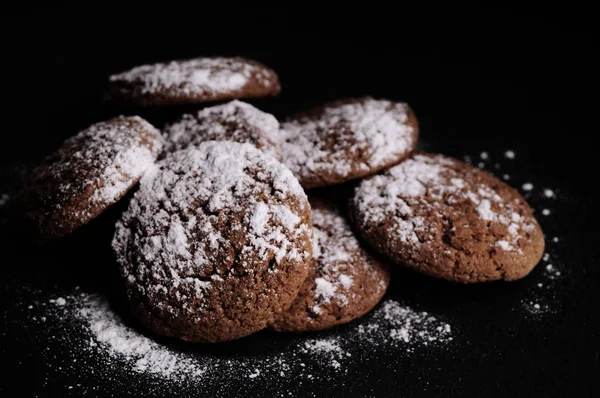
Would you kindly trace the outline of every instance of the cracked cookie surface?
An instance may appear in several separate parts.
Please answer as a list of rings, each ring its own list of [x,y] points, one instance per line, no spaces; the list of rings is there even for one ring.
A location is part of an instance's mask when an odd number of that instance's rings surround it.
[[[280,314],[270,326],[275,330],[297,332],[326,329],[352,321],[370,311],[381,299],[385,293],[390,281],[389,268],[377,260],[365,250],[353,233],[349,223],[339,208],[333,203],[322,198],[310,197],[314,235],[313,246],[313,256],[315,263],[295,300],[289,310]]]
[[[235,100],[228,103],[202,109],[194,114],[185,114],[175,121],[169,124],[164,128],[165,144],[165,150],[171,152],[187,148],[192,145],[197,145],[205,141],[231,141],[243,143],[247,142],[255,146],[262,151],[280,160],[281,156],[281,146],[282,138],[277,119],[272,115],[262,111],[251,105],[241,101]]]
[[[357,230],[371,246],[397,263],[432,276],[465,283],[498,280],[514,280],[526,276],[540,260],[544,249],[544,238],[540,227],[523,197],[515,190],[488,173],[457,160],[445,156],[422,153],[415,153],[402,163],[362,181],[356,186],[349,204],[350,216]]]
[[[304,188],[312,188],[338,184],[373,174],[380,170],[394,165],[406,158],[416,145],[418,137],[418,122],[410,107],[405,103],[364,97],[347,99],[328,103],[309,111],[297,114],[282,122],[282,130],[285,136],[283,147],[283,161],[297,177]]]
[[[310,208],[306,195],[291,172],[280,163],[249,144],[210,141],[169,155],[144,177],[127,210],[117,224],[113,246],[126,286],[133,313],[145,325],[157,333],[195,342],[219,342],[243,337],[264,328],[273,317],[290,306],[312,265],[312,232]]]
[[[23,214],[26,227],[34,235],[34,239],[41,243],[59,238],[72,232],[98,216],[109,206],[117,202],[130,189],[136,184],[144,173],[153,166],[155,160],[162,148],[160,132],[144,119],[136,116],[129,117],[122,116],[94,124],[65,141],[54,153],[45,158],[33,172],[28,184],[19,196],[19,212]]]

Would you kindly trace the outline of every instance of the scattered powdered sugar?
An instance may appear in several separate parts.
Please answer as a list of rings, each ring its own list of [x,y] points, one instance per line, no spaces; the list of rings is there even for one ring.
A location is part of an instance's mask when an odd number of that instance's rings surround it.
[[[309,180],[317,178],[321,174],[343,180],[351,176],[365,175],[388,164],[393,163],[405,155],[413,148],[416,138],[409,120],[409,109],[407,104],[367,98],[357,100],[332,103],[286,121],[281,125],[286,138],[283,148],[283,158],[285,163],[298,177],[304,186],[310,185],[315,186],[320,184]]]
[[[183,376],[200,376],[207,370],[191,358],[173,351],[123,324],[122,320],[110,308],[108,302],[97,296],[84,296],[80,297],[81,305],[76,314],[86,323],[86,327],[91,333],[90,347],[96,347],[116,359],[123,359],[130,364],[133,371],[139,373],[149,373],[164,378],[179,378]]]
[[[550,198],[554,197],[554,191],[550,189],[544,189],[544,195],[545,197]]]
[[[263,151],[279,159],[281,155],[282,136],[279,129],[279,123],[273,115],[266,113],[247,103],[236,100],[224,104],[205,108],[200,110],[195,114],[185,114],[175,121],[166,126],[164,130],[164,135],[166,139],[166,151],[180,150],[205,141],[216,140],[221,140],[250,143]]]
[[[235,383],[269,378],[269,383],[283,383],[291,377],[299,383],[319,380],[328,381],[348,372],[349,365],[374,352],[387,353],[397,349],[396,358],[432,346],[445,347],[452,341],[452,327],[428,313],[414,311],[389,298],[357,323],[339,330],[336,335],[322,334],[289,335],[289,341],[278,350],[268,350],[257,354],[214,355],[205,351],[202,346],[155,338],[122,317],[102,295],[76,292],[65,296],[65,306],[55,306],[60,298],[46,299],[22,306],[32,324],[37,325],[44,354],[51,354],[55,350],[64,348],[69,354],[67,362],[54,365],[68,369],[74,375],[101,378],[110,384],[115,372],[128,383],[116,392],[132,387],[145,392],[151,388],[161,395],[174,390],[187,391],[193,396],[204,390],[212,390],[215,385],[227,386]],[[84,392],[85,387],[74,383],[74,387]]]
[[[10,198],[11,197],[8,194],[4,193],[1,194],[0,195],[0,207],[2,207],[7,204]]]
[[[410,343],[415,344],[404,348],[410,351],[416,346],[423,345],[430,345],[443,344],[453,340],[451,326],[447,323],[442,322],[432,315],[425,312],[416,312],[409,308],[403,306],[395,301],[389,300],[384,302],[375,312],[371,321],[363,325],[358,325],[358,335],[367,341],[378,346],[397,346],[403,343]]]
[[[538,267],[542,268],[541,281],[536,283],[527,296],[522,302],[522,306],[529,314],[538,315],[548,313],[555,311],[556,298],[554,294],[556,286],[563,274],[563,271],[558,267],[549,262],[551,258],[550,253],[544,253],[541,264],[538,264]]]
[[[350,358],[352,354],[341,347],[341,338],[338,336],[331,336],[333,337],[319,338],[310,338],[304,341],[304,345],[300,345],[300,351],[314,357],[322,358],[329,361],[327,365],[334,369],[339,370],[346,359]]]
[[[240,58],[212,57],[202,57],[184,60],[176,60],[166,63],[159,63],[139,66],[127,71],[109,77],[110,83],[125,85],[121,89],[126,90],[127,84],[131,84],[143,94],[166,92],[175,95],[181,93],[188,95],[198,95],[215,96],[222,93],[234,92],[242,89],[253,79],[265,87],[269,87],[276,84],[275,75],[265,67],[257,63]]]
[[[526,191],[529,191],[533,190],[534,187],[533,184],[528,182],[529,183],[525,183],[522,185],[522,189]]]

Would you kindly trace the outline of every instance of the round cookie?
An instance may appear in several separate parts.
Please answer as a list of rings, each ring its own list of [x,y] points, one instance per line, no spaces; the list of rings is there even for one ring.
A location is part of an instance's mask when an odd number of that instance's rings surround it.
[[[526,276],[540,260],[545,246],[543,234],[529,206],[519,193],[490,174],[457,160],[440,155],[415,153],[402,163],[360,182],[355,188],[350,204],[350,214],[355,227],[369,244],[396,262],[428,275],[458,282],[467,283],[497,280],[514,280]]]
[[[275,72],[259,62],[239,57],[201,57],[197,58],[138,66],[130,70],[109,76],[109,85],[106,97],[108,101],[122,105],[143,106],[158,106],[191,104],[240,98],[248,98],[272,96],[277,95],[281,89],[278,77]]]
[[[347,220],[333,203],[320,199],[310,198],[314,234],[313,245],[313,256],[315,264],[292,305],[288,311],[282,313],[269,325],[275,330],[296,332],[322,330],[346,323],[360,317],[372,309],[381,299],[385,293],[390,281],[389,268],[375,259],[362,247],[353,233]]]
[[[288,309],[312,266],[312,231],[309,201],[297,180],[287,168],[251,145],[224,141],[210,141],[168,155],[153,172],[145,175],[127,210],[117,224],[112,244],[125,281],[132,312],[141,322],[157,334],[176,337],[187,341],[211,343],[241,338],[264,328],[276,314]]]
[[[286,138],[283,147],[284,162],[298,178],[305,189],[336,184],[373,174],[380,170],[394,165],[406,158],[416,145],[418,137],[418,123],[414,114],[407,104],[365,97],[332,102],[305,113],[298,114],[286,120],[281,126]]]
[[[187,148],[191,145],[196,145],[205,141],[231,141],[243,143],[250,143],[262,151],[280,160],[281,156],[281,144],[282,140],[277,119],[270,114],[266,113],[247,103],[235,100],[228,103],[202,109],[195,114],[184,114],[177,120],[169,124],[163,129],[166,142],[165,150],[171,152]]]
[[[52,154],[46,158],[42,162],[33,172],[27,185],[19,195],[18,211],[22,215],[28,230],[39,243],[50,241],[68,234],[95,218],[109,206],[118,201],[131,188],[136,184],[144,173],[152,166],[162,147],[162,139],[159,131],[142,118],[136,116],[130,117],[122,116],[94,124],[67,140]]]

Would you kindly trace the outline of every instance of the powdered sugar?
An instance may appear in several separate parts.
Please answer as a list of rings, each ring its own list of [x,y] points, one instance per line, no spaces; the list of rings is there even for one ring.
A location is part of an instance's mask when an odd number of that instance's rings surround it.
[[[227,386],[232,380],[253,382],[262,378],[268,378],[270,383],[277,383],[292,376],[300,383],[317,380],[324,381],[347,372],[352,361],[362,361],[363,354],[372,352],[388,353],[393,350],[395,356],[402,357],[416,350],[432,346],[443,347],[452,341],[451,326],[432,315],[414,311],[393,300],[386,301],[372,313],[356,324],[333,336],[310,335],[302,336],[289,336],[289,342],[278,351],[262,352],[258,356],[241,354],[230,356],[209,354],[200,347],[188,345],[173,346],[170,342],[162,342],[144,334],[142,330],[130,325],[115,311],[104,297],[96,294],[75,293],[66,297],[67,306],[57,307],[53,304],[46,306],[44,302],[36,302],[32,322],[43,325],[40,314],[49,318],[48,326],[40,329],[49,335],[43,338],[42,344],[52,344],[55,349],[59,348],[62,340],[56,338],[57,330],[64,336],[75,336],[67,341],[73,375],[88,372],[113,384],[107,375],[110,370],[126,375],[128,387],[139,384],[140,392],[145,393],[152,387],[160,396],[169,391],[190,391],[194,396],[216,384]],[[93,366],[86,364],[84,358],[94,358]],[[74,383],[74,387],[83,392],[83,387]],[[32,312],[26,304],[25,310]]]
[[[242,90],[252,78],[266,87],[276,84],[273,73],[261,65],[241,58],[209,57],[203,57],[185,60],[177,60],[166,63],[160,63],[139,66],[127,71],[109,77],[110,83],[133,84],[142,94],[166,92],[175,95],[176,94],[215,96],[222,93],[228,93]]]
[[[406,104],[368,98],[357,100],[329,104],[308,114],[288,120],[281,125],[286,137],[284,145],[284,162],[298,177],[304,186],[317,186],[321,184],[313,180],[318,179],[321,174],[327,178],[334,178],[340,182],[352,178],[369,174],[387,165],[395,163],[409,152],[415,144],[416,136],[413,126],[409,124],[409,109]]]
[[[279,123],[274,116],[264,112],[245,102],[234,100],[226,104],[205,108],[194,114],[185,114],[176,121],[166,126],[164,130],[164,134],[167,141],[166,150],[173,151],[186,148],[191,145],[196,145],[202,142],[212,140],[223,140],[239,142],[248,142],[265,152],[277,158],[281,158],[281,150],[282,136],[279,130]]]
[[[388,300],[384,302],[378,310],[373,314],[373,320],[365,325],[358,326],[358,333],[360,337],[373,344],[384,346],[390,345],[395,346],[405,343],[414,343],[426,345],[431,345],[442,344],[452,341],[451,326],[447,323],[442,322],[432,315],[425,312],[418,312],[406,307],[395,301]],[[410,346],[407,350],[411,350]]]

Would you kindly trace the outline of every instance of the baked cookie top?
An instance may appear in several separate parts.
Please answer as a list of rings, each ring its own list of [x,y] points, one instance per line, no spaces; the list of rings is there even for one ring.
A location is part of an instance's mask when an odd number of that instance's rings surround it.
[[[228,99],[261,97],[277,95],[280,90],[279,80],[275,72],[259,62],[239,57],[201,57],[192,59],[174,60],[167,63],[160,63],[138,66],[126,71],[110,76],[107,96],[107,100],[122,105],[145,106],[178,105],[224,100]]]
[[[282,123],[282,129],[286,137],[283,148],[283,158],[285,163],[299,179],[302,186],[308,188],[331,185],[366,176],[393,165],[406,158],[416,145],[418,137],[418,124],[414,114],[407,104],[365,97],[331,102],[307,112],[293,116]]]
[[[41,241],[49,241],[66,235],[95,218],[109,206],[117,201],[131,188],[135,185],[143,174],[152,166],[162,147],[162,139],[159,131],[142,118],[136,116],[130,117],[122,116],[94,124],[65,141],[55,152],[43,160],[41,164],[33,171],[29,182],[19,197],[20,210],[35,237]]]
[[[281,331],[304,331],[325,329],[349,322],[363,315],[374,307],[384,295],[390,280],[389,268],[372,257],[361,245],[353,233],[348,222],[339,209],[334,204],[323,199],[310,198],[314,234],[313,245],[313,256],[315,264],[299,293],[289,310],[279,315],[271,325],[273,329]]]
[[[372,246],[398,263],[433,276],[459,282],[476,282],[505,279],[512,280],[521,278],[528,274],[541,258],[544,248],[543,234],[529,206],[519,193],[490,174],[457,160],[440,155],[416,153],[400,164],[362,181],[356,187],[350,203],[350,215],[358,231]]]
[[[234,100],[228,103],[202,109],[195,114],[184,114],[177,120],[167,125],[163,130],[166,143],[165,150],[170,152],[187,148],[205,141],[233,141],[243,143],[247,142],[277,159],[281,159],[281,146],[282,138],[279,128],[279,123],[273,115],[266,113],[247,103],[238,100]]]
[[[117,224],[113,245],[126,285],[134,313],[144,324],[160,334],[197,342],[216,342],[240,338],[262,329],[273,316],[289,307],[312,266],[312,233],[310,207],[306,196],[296,179],[286,167],[249,144],[210,141],[169,155],[144,177],[127,210]]]

